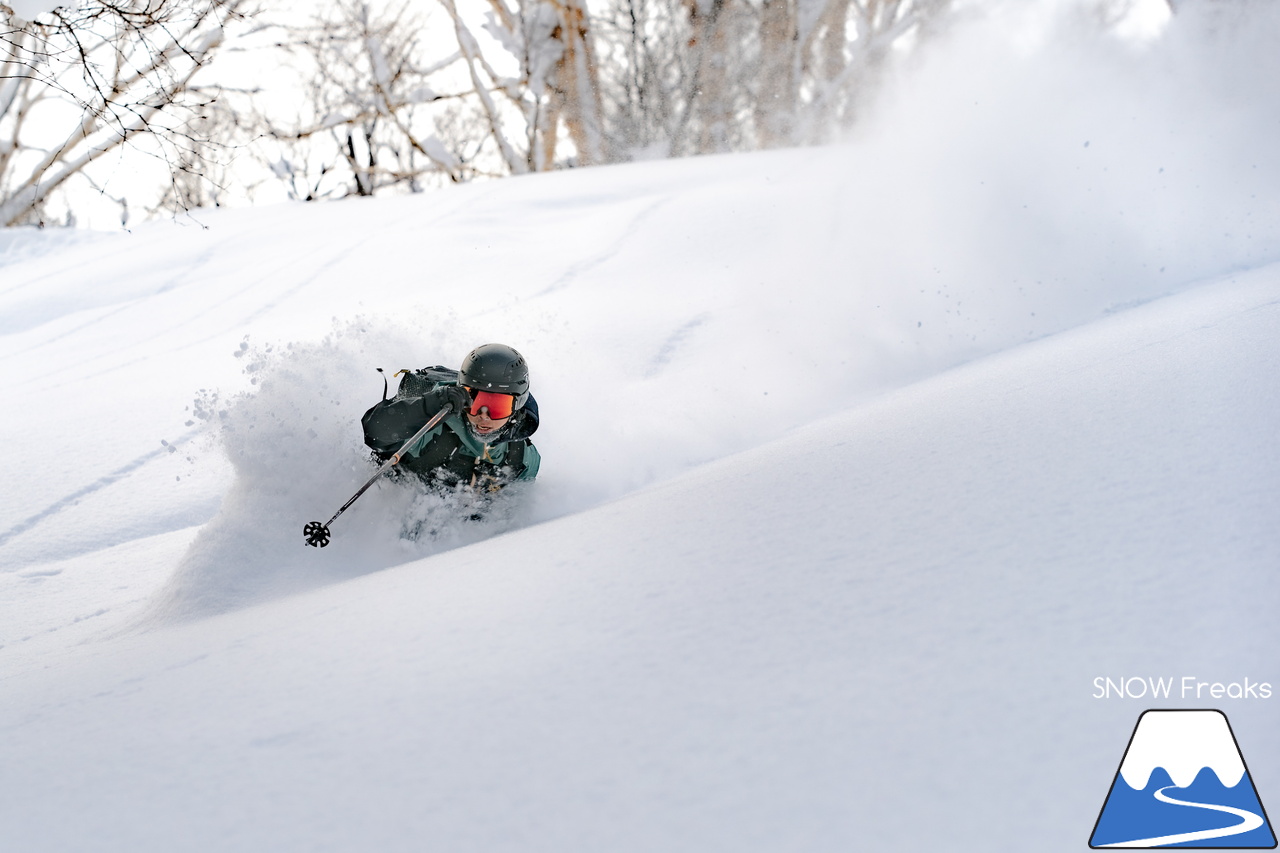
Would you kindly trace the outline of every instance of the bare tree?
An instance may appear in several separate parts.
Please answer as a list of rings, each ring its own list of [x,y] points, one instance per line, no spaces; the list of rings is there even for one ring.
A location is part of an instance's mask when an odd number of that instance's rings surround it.
[[[169,184],[149,200],[120,199],[124,208],[176,210],[223,203],[230,185],[245,194],[260,180],[279,182],[292,198],[310,200],[422,189],[433,184],[627,160],[639,156],[678,156],[820,142],[851,119],[893,49],[940,17],[952,0],[601,0],[589,10],[585,0],[490,0],[461,9],[455,0],[437,0],[452,33],[452,43],[427,39],[430,8],[404,0],[326,0],[312,20],[256,27],[257,37],[284,55],[275,64],[300,71],[295,86],[281,89],[275,80],[237,91],[194,82],[226,39],[227,25],[245,16],[248,0],[88,0],[74,11],[54,10],[31,25],[13,19],[0,44],[0,224],[50,221],[49,195],[79,174],[92,187],[88,165],[123,143],[159,159],[168,167]],[[225,160],[236,144],[254,153],[256,176],[226,169]]]
[[[43,223],[49,196],[108,152],[130,143],[173,168],[208,160],[212,140],[202,137],[195,126],[217,95],[192,82],[224,42],[228,25],[243,18],[249,0],[89,0],[78,5],[54,9],[29,22],[18,19],[7,7],[0,7],[0,186],[0,225]]]
[[[584,0],[552,0],[551,5],[557,12],[558,25],[550,36],[563,46],[551,83],[557,111],[563,116],[569,134],[576,148],[578,165],[591,165],[609,161],[600,97],[600,85],[591,24]]]
[[[949,7],[952,0],[761,0],[758,39],[760,57],[751,97],[755,144],[761,147],[822,142],[828,133],[851,124],[862,98],[877,87],[878,76],[894,47],[936,22]]]
[[[615,150],[669,153],[674,156],[823,142],[854,119],[860,101],[876,87],[879,72],[896,47],[944,19],[952,0],[614,0],[600,18],[609,61],[601,69],[611,141]]]
[[[271,170],[289,186],[290,196],[304,200],[373,194],[393,187],[417,192],[426,181],[458,182],[477,172],[478,165],[467,160],[465,139],[452,146],[444,139],[449,123],[434,108],[463,97],[435,79],[464,58],[458,53],[432,59],[421,38],[426,24],[403,2],[379,6],[364,0],[338,0],[309,23],[284,27],[285,37],[277,46],[289,52],[294,66],[304,68],[301,95],[293,119],[285,119],[278,106],[260,105],[256,112],[263,137],[276,143],[268,157]]]
[[[601,75],[601,98],[605,111],[605,119],[622,157],[638,151],[643,156],[669,156],[673,154],[674,127],[680,108],[673,84],[684,76],[678,65],[680,52],[669,46],[680,37],[670,20],[664,21],[654,15],[654,6],[663,0],[619,0],[606,7],[596,20],[597,30],[601,35],[599,56],[602,67],[619,69],[618,73]]]
[[[692,33],[687,45],[691,55],[693,75],[687,88],[694,118],[699,129],[697,153],[717,153],[734,149],[739,125],[738,117],[742,104],[740,97],[742,78],[735,72],[746,48],[754,47],[746,43],[741,28],[745,21],[746,8],[741,0],[684,0]]]
[[[161,213],[177,214],[197,208],[222,207],[235,191],[244,189],[242,177],[233,172],[231,161],[244,133],[239,125],[240,116],[220,99],[206,104],[204,110],[186,125],[186,133],[199,143],[175,148],[173,159],[169,161],[168,178],[157,203],[147,204],[146,213],[150,215]],[[121,221],[128,222],[129,197],[125,196],[118,199],[124,214]],[[134,202],[148,203],[143,198]]]
[[[796,142],[818,142],[833,128],[847,127],[855,121],[863,98],[875,89],[890,55],[902,42],[914,37],[917,41],[938,27],[952,6],[952,0],[827,0],[828,9],[819,20],[819,28],[801,35],[805,53],[801,60],[813,93],[806,101]],[[838,59],[843,44],[844,62]]]
[[[593,15],[582,0],[491,0],[462,9],[455,0],[437,0],[454,36],[450,46],[424,38],[431,23],[405,1],[332,0],[309,24],[285,27],[276,47],[288,51],[290,67],[305,69],[298,98],[267,90],[255,110],[259,156],[293,199],[312,200],[420,189],[431,184],[628,160],[638,156],[678,156],[818,142],[852,116],[855,104],[892,47],[936,17],[950,0],[612,0]],[[281,115],[281,102],[295,105],[292,119]]]
[[[600,74],[590,14],[583,0],[518,0],[513,6],[505,0],[489,0],[489,17],[485,28],[506,53],[498,62],[491,62],[453,0],[439,0],[452,19],[459,48],[465,60],[473,93],[482,110],[487,130],[510,173],[547,170],[559,164],[590,165],[612,161],[600,94]],[[559,157],[561,132],[574,146],[573,158]],[[515,75],[501,75],[496,69],[503,63],[515,65]]]

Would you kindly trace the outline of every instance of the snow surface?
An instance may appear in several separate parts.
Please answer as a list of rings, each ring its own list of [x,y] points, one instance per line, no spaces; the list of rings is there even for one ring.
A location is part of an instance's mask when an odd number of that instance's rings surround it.
[[[1084,847],[1142,703],[1091,698],[1096,676],[1170,675],[1280,683],[1275,666],[1280,461],[1275,426],[1280,409],[1280,183],[1273,20],[1199,37],[1175,24],[1147,48],[1063,39],[1035,51],[980,27],[934,54],[848,145],[526,177],[411,198],[210,213],[125,234],[0,233],[0,431],[7,487],[0,495],[0,847],[17,850],[1072,850]],[[509,342],[528,356],[542,413],[543,476],[476,524],[391,482],[372,490],[336,523],[329,549],[303,548],[302,524],[329,516],[368,475],[357,418],[382,392],[375,369],[457,363],[472,345]],[[1241,700],[1226,707],[1263,801],[1280,788],[1280,738],[1272,700]],[[412,543],[397,533],[420,519],[439,533]]]

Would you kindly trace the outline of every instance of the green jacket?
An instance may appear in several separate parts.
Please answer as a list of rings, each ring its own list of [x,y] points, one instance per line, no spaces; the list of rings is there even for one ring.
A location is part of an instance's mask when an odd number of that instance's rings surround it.
[[[405,469],[434,480],[443,480],[449,485],[462,481],[474,485],[484,478],[497,478],[504,481],[535,480],[540,466],[540,455],[527,436],[519,437],[519,423],[507,427],[514,437],[486,445],[473,435],[462,415],[451,413],[439,424],[407,448],[406,455],[401,464]]]

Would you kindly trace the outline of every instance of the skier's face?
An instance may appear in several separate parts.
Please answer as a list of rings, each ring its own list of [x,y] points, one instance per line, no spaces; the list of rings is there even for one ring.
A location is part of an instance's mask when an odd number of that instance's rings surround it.
[[[514,396],[464,387],[471,396],[471,406],[466,416],[473,429],[480,435],[488,435],[501,429],[510,419],[514,412]]]
[[[467,413],[466,417],[478,434],[485,435],[500,430],[511,418],[492,419],[489,416],[487,408],[482,408],[478,414]]]

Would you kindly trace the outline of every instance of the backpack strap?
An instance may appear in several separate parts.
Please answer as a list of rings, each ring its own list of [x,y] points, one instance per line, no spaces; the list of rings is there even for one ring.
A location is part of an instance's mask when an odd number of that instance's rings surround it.
[[[518,476],[524,469],[524,461],[525,449],[529,443],[525,438],[511,443],[508,447],[505,464],[511,467],[514,474]]]

